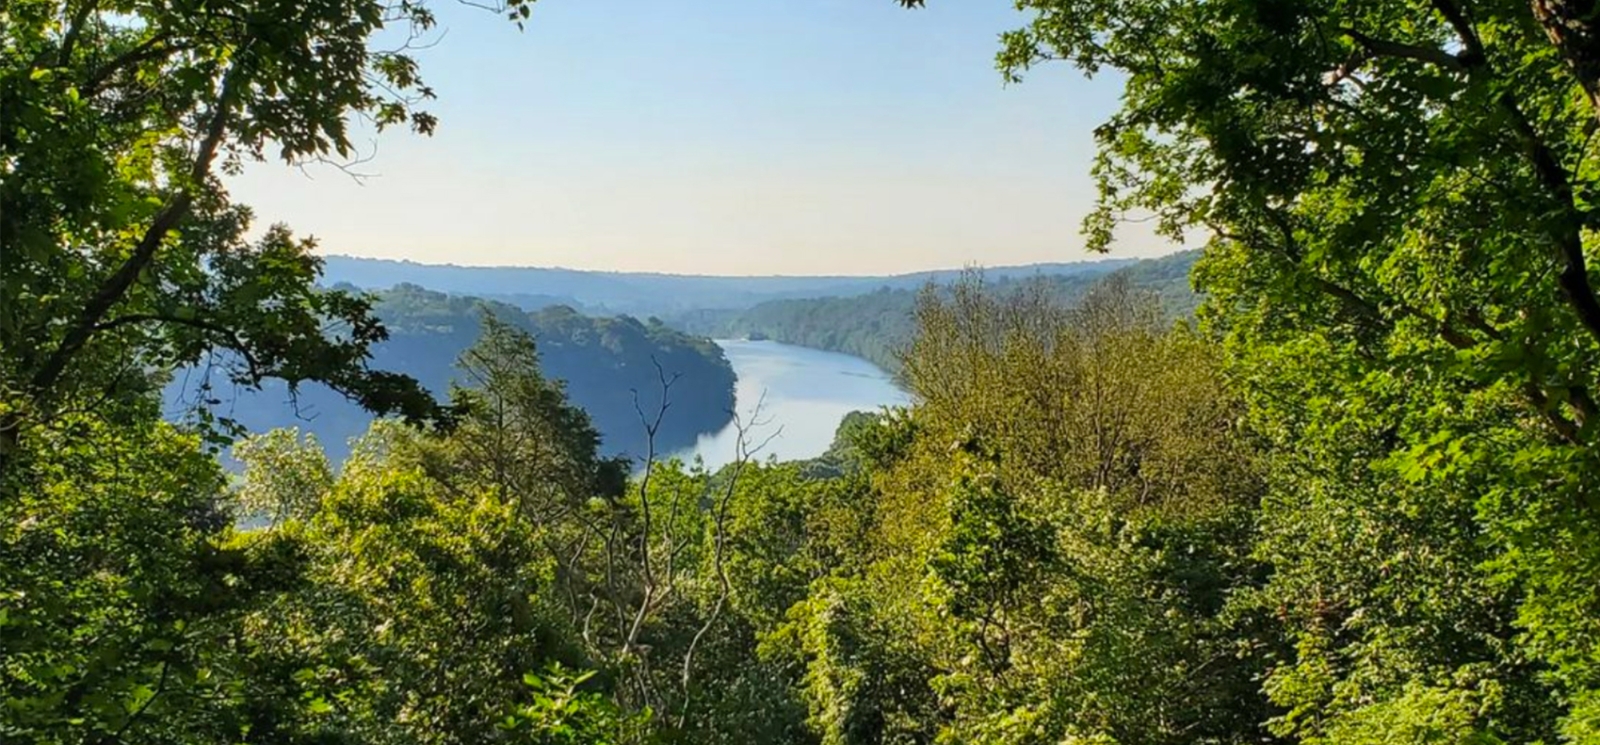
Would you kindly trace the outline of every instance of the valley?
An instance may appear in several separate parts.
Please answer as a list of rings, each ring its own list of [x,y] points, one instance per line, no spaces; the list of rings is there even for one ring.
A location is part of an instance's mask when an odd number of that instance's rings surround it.
[[[653,444],[656,455],[702,456],[713,469],[733,460],[735,412],[747,418],[764,390],[768,395],[757,437],[783,429],[760,458],[812,459],[827,449],[844,414],[908,402],[890,379],[913,335],[915,303],[920,292],[948,292],[949,283],[976,272],[952,270],[883,277],[718,277],[613,273],[533,268],[493,269],[330,257],[325,282],[338,290],[373,293],[377,315],[390,337],[373,347],[370,368],[412,376],[443,401],[461,381],[457,359],[479,334],[479,313],[489,313],[533,334],[545,376],[563,383],[572,402],[587,413],[601,435],[601,452],[639,462],[652,448],[645,424],[662,413]],[[269,381],[260,389],[236,388],[198,368],[177,372],[165,392],[164,408],[171,419],[193,418],[200,407],[253,433],[288,426],[315,437],[335,464],[345,459],[351,439],[365,432],[373,416],[324,384],[308,383],[291,392],[283,382]],[[1071,304],[1099,283],[1119,280],[1158,296],[1173,315],[1187,315],[1197,301],[1185,278],[1195,255],[1182,253],[1154,260],[1114,259],[981,270],[992,291],[1004,293],[1025,285],[1041,285],[1061,304]],[[573,295],[586,299],[586,308],[630,307],[643,316],[577,310]],[[820,381],[850,381],[842,388]]]
[[[385,0],[8,0],[0,3],[0,744],[48,745],[1600,745],[1600,16],[1595,1],[1367,0],[686,3]]]

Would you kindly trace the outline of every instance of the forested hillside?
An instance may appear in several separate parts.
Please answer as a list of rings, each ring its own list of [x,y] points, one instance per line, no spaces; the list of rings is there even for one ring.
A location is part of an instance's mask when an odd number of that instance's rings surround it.
[[[437,397],[447,397],[452,383],[467,382],[456,360],[478,337],[485,312],[534,338],[542,374],[565,385],[565,394],[591,418],[602,437],[602,453],[645,457],[649,445],[647,427],[652,426],[665,397],[670,405],[655,434],[655,447],[664,452],[691,446],[699,435],[725,426],[733,409],[734,373],[718,347],[705,339],[684,335],[653,320],[642,322],[629,316],[596,319],[561,305],[530,313],[508,304],[436,292],[413,285],[403,285],[375,294],[374,314],[388,331],[388,339],[371,346],[370,367],[412,377]],[[259,390],[233,387],[218,374],[210,391],[205,390],[204,366],[178,372],[166,390],[167,414],[180,419],[195,416],[195,406],[210,399],[207,414],[230,419],[252,432],[292,426],[318,438],[335,464],[344,459],[348,441],[366,431],[372,415],[324,384],[301,385],[293,395],[282,383],[268,383]]]
[[[959,277],[962,270],[927,271],[888,276],[721,276],[595,271],[534,267],[471,267],[330,255],[325,262],[325,280],[334,283],[349,283],[363,289],[380,289],[402,284],[415,284],[447,292],[496,299],[534,310],[546,305],[565,304],[595,315],[629,314],[642,316],[671,314],[706,308],[744,308],[769,300],[858,295],[884,288],[914,290],[930,282],[947,282]],[[1102,258],[1087,261],[989,268],[989,276],[1000,279],[1043,274],[1061,276],[1099,276],[1131,262],[1121,258]]]
[[[860,356],[893,373],[901,368],[900,354],[908,347],[915,333],[914,311],[919,293],[944,287],[959,277],[946,277],[943,284],[934,279],[920,286],[899,288],[881,287],[870,294],[768,301],[747,309],[710,309],[684,312],[667,316],[668,323],[687,332],[719,339],[754,337]],[[1042,284],[1063,304],[1074,304],[1092,287],[1105,280],[1120,281],[1155,292],[1164,309],[1174,318],[1191,315],[1200,299],[1190,287],[1188,275],[1199,253],[1195,251],[1183,251],[1161,258],[1135,261],[1107,273],[1090,272],[1030,275],[978,273],[999,293],[1019,283]]]
[[[1589,2],[1024,0],[1023,27],[1002,37],[999,66],[1011,82],[1062,65],[1116,75],[1120,109],[1096,130],[1098,199],[1083,228],[1092,248],[1106,251],[1126,220],[1207,242],[1191,271],[1200,307],[1175,319],[1160,282],[1096,281],[1065,297],[1059,283],[962,281],[914,297],[901,374],[914,405],[849,419],[829,454],[809,463],[759,463],[760,436],[741,420],[742,458],[717,472],[610,457],[597,423],[567,396],[590,384],[609,401],[657,374],[650,353],[725,373],[708,346],[651,322],[521,310],[406,287],[380,301],[330,284],[315,244],[280,225],[257,232],[220,178],[253,158],[294,162],[352,156],[360,124],[434,131],[420,62],[403,42],[437,23],[429,2],[13,2],[0,6],[0,676],[0,741],[7,744],[562,745],[1585,745],[1600,742],[1600,303],[1590,262],[1600,253],[1600,20]],[[336,469],[323,442],[291,428],[240,434],[214,414],[172,421],[161,398],[172,371],[198,368],[229,389],[325,386],[378,418]],[[461,370],[463,384],[437,396],[427,381],[382,369],[387,348],[423,371]],[[536,18],[525,0],[487,6],[519,23]],[[243,472],[227,474],[216,454],[231,445]]]

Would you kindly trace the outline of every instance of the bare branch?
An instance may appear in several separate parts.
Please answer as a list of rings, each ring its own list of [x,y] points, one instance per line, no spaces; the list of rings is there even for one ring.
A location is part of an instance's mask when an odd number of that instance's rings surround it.
[[[751,427],[763,425],[759,415],[764,406],[766,394],[764,390],[751,412],[751,423],[747,424],[734,412],[734,425],[736,429],[735,457],[730,475],[714,511],[713,534],[714,549],[713,564],[719,587],[719,593],[710,612],[692,639],[684,655],[680,681],[683,698],[678,725],[683,727],[692,705],[692,681],[694,657],[703,640],[717,622],[731,594],[731,584],[725,564],[727,540],[726,522],[730,505],[744,468],[782,432],[781,426],[752,449],[749,434]]]

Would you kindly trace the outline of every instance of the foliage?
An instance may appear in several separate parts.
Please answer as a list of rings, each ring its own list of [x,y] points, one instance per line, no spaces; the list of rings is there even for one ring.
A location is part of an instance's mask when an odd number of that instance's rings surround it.
[[[533,745],[613,745],[624,742],[638,742],[637,734],[646,724],[648,716],[633,716],[621,711],[613,702],[597,692],[580,690],[581,686],[595,675],[593,671],[576,674],[558,664],[553,664],[543,672],[524,674],[530,702],[500,723],[502,729],[522,737],[513,741]]]
[[[407,50],[379,51],[368,45],[375,36],[403,28],[419,34],[434,23],[427,4],[330,1],[288,4],[243,0],[218,5],[160,1],[119,3],[18,0],[4,8],[5,41],[0,58],[0,242],[6,257],[0,264],[0,385],[14,407],[0,424],[0,458],[9,458],[23,430],[98,400],[97,410],[150,389],[171,368],[210,360],[229,382],[253,389],[268,380],[323,383],[374,412],[399,414],[416,421],[446,417],[411,379],[365,367],[370,346],[386,338],[365,297],[315,288],[321,261],[311,254],[314,244],[277,225],[250,240],[250,210],[230,203],[215,171],[274,154],[291,161],[352,155],[350,120],[363,117],[380,129],[401,124],[426,134],[436,121],[416,104],[432,96]],[[508,0],[512,16],[526,16],[525,0]]]
[[[299,587],[305,552],[294,540],[245,540],[231,534],[217,499],[223,480],[216,462],[200,450],[197,439],[158,422],[112,427],[93,415],[76,415],[27,430],[4,484],[6,497],[0,506],[0,616],[0,736],[9,742],[200,742],[231,741],[261,718],[293,715],[299,701],[281,697],[268,681],[271,667],[242,628],[242,618]]]
[[[270,650],[297,665],[293,679],[303,685],[318,717],[297,724],[304,734],[376,742],[482,742],[491,737],[503,716],[518,705],[524,672],[542,670],[551,660],[580,661],[563,638],[557,616],[539,597],[552,581],[551,568],[514,507],[490,491],[451,492],[425,476],[415,457],[414,434],[391,428],[373,434],[387,443],[369,443],[361,457],[345,467],[312,516],[271,529],[301,538],[312,552],[308,591],[286,599],[249,620],[249,630]]]
[[[315,501],[331,488],[333,477],[328,461],[314,435],[302,436],[298,429],[281,429],[247,437],[235,444],[234,455],[246,465],[241,484],[232,498],[239,516],[245,520],[264,519],[274,524],[290,518],[304,519],[316,512],[320,505]]]
[[[959,284],[963,276],[951,273],[918,285],[897,287],[884,286],[871,293],[850,295],[770,300],[745,309],[686,311],[669,316],[671,322],[684,330],[720,338],[758,337],[862,357],[893,373],[900,371],[904,352],[919,331],[915,311],[919,292],[929,287],[950,287]],[[1193,252],[1181,252],[1168,257],[1138,261],[1113,269],[1051,273],[1046,266],[1032,274],[992,271],[983,273],[1002,291],[1028,284],[1047,287],[1061,305],[1072,305],[1097,284],[1105,280],[1124,281],[1157,293],[1166,312],[1174,317],[1189,316],[1199,300],[1189,286],[1187,274],[1197,255]]]
[[[285,655],[279,667],[293,667],[322,719],[296,725],[308,736],[336,736],[356,741],[473,742],[499,737],[532,742],[642,741],[655,736],[698,742],[788,741],[804,735],[801,708],[771,706],[789,693],[781,671],[754,660],[755,639],[720,567],[733,498],[797,483],[794,471],[759,471],[748,486],[739,464],[716,476],[654,461],[630,484],[621,461],[598,455],[598,435],[558,385],[543,377],[537,348],[528,333],[485,314],[482,337],[459,358],[464,382],[451,396],[461,420],[447,432],[424,432],[382,419],[357,444],[338,477],[320,494],[301,500],[316,509],[264,530],[297,537],[312,549],[311,590],[253,618],[251,632]],[[269,473],[282,454],[262,442],[293,442],[292,437],[274,433],[239,450],[248,477]],[[569,676],[559,665],[577,665],[602,674]],[[245,499],[254,493],[248,481],[237,493]]]
[[[1065,308],[1035,285],[1002,293],[970,283],[923,295],[919,335],[907,358],[905,377],[920,403],[914,411],[856,430],[870,483],[852,518],[811,527],[804,534],[850,547],[768,641],[798,646],[806,661],[805,690],[813,726],[826,742],[1053,742],[1104,737],[1123,742],[1254,742],[1270,709],[1255,682],[1264,661],[1239,655],[1253,630],[1250,618],[1227,615],[1227,598],[1259,581],[1251,560],[1250,506],[1260,492],[1252,451],[1237,423],[1238,402],[1222,386],[1220,358],[1184,325],[1168,329],[1152,299],[1113,282],[1092,294],[1078,308]]]
[[[352,118],[432,129],[413,59],[369,48],[373,36],[431,26],[426,4],[63,3],[22,0],[0,8],[0,243],[0,737],[8,742],[603,743],[1584,743],[1600,733],[1600,562],[1594,380],[1600,360],[1600,301],[1592,288],[1600,32],[1589,4],[1579,2],[1026,0],[1027,27],[1007,35],[999,63],[1011,78],[1048,59],[1123,75],[1123,108],[1099,131],[1101,202],[1086,227],[1101,248],[1129,212],[1148,212],[1171,237],[1206,231],[1198,328],[1169,300],[1192,255],[1130,265],[1114,276],[949,285],[771,305],[690,321],[880,356],[897,347],[916,406],[850,418],[826,456],[803,465],[736,462],[715,473],[656,457],[671,448],[668,410],[725,411],[729,370],[710,344],[634,318],[589,319],[561,306],[536,313],[402,286],[379,300],[320,287],[312,245],[278,226],[247,240],[249,210],[229,203],[213,171],[276,149],[287,160],[348,155]],[[232,427],[204,406],[184,425],[163,422],[156,391],[180,368],[196,368],[202,404],[221,383],[310,393],[318,382],[378,415],[335,474],[317,438],[280,430],[241,441],[234,484],[212,456]],[[448,350],[463,350],[447,408],[409,377],[370,369],[388,353],[414,360],[421,380],[446,387]],[[641,428],[634,474],[600,442],[620,404]],[[680,371],[713,385],[677,388]]]
[[[483,332],[475,344],[463,352],[458,365],[469,385],[453,387],[451,400],[463,414],[461,423],[429,461],[433,475],[446,483],[487,484],[507,500],[515,495],[521,510],[535,520],[549,519],[594,497],[614,498],[625,489],[625,462],[597,457],[600,439],[585,411],[569,403],[562,384],[544,378],[533,337],[486,313],[482,319]]]
[[[845,415],[836,428],[834,437],[827,450],[815,458],[802,462],[803,473],[814,478],[832,478],[858,473],[863,469],[865,456],[859,442],[867,436],[870,428],[884,425],[884,412],[853,411]]]
[[[716,474],[653,461],[628,481],[618,461],[598,455],[598,434],[543,368],[532,336],[489,312],[480,319],[481,337],[460,357],[463,384],[451,393],[458,420],[450,430],[419,430],[393,420],[377,421],[335,476],[314,440],[283,430],[247,439],[236,450],[244,475],[232,491],[199,447],[177,448],[209,475],[194,495],[217,515],[189,552],[237,544],[265,552],[256,571],[279,579],[218,596],[183,627],[208,629],[191,654],[232,697],[187,695],[189,681],[146,663],[128,683],[135,699],[151,689],[150,719],[105,720],[126,739],[199,740],[240,736],[278,741],[403,742],[1011,742],[1108,735],[1137,741],[1174,728],[1210,728],[1251,715],[1226,697],[1249,698],[1252,663],[1219,663],[1222,594],[1244,581],[1228,493],[1251,481],[1200,478],[1182,488],[1158,476],[1191,461],[1200,441],[1229,458],[1246,457],[1216,412],[1230,409],[1209,382],[1215,359],[1184,329],[1165,331],[1126,294],[1095,295],[1084,309],[1033,319],[1020,303],[970,286],[926,301],[910,379],[925,387],[918,410],[855,416],[844,423],[825,474],[814,464],[732,464]],[[1117,381],[1102,369],[1144,380],[1082,421],[1124,422],[1128,436],[1100,455],[1023,426],[1014,396],[1073,396]],[[42,697],[10,725],[19,736],[51,733],[50,705],[81,725],[75,702]],[[1015,384],[997,397],[941,396],[935,374],[987,384],[989,367]],[[1007,334],[1009,352],[982,360],[978,318],[1032,319]],[[267,518],[253,532],[233,533],[224,526],[224,495],[234,511]],[[1024,456],[1062,464],[1044,476],[997,466]],[[1022,368],[1063,373],[1021,379]]]
[[[1088,73],[1114,68],[1126,81],[1122,109],[1099,129],[1101,204],[1085,225],[1096,245],[1105,246],[1122,215],[1146,212],[1172,237],[1200,229],[1212,237],[1195,274],[1209,301],[1203,315],[1227,344],[1229,367],[1269,453],[1269,488],[1256,555],[1274,570],[1263,594],[1240,597],[1240,607],[1278,614],[1295,651],[1267,680],[1267,691],[1289,710],[1271,725],[1280,735],[1320,741],[1556,741],[1561,730],[1576,738],[1600,679],[1595,661],[1597,586],[1593,386],[1600,357],[1600,305],[1592,285],[1597,74],[1593,7],[1563,0],[1525,4],[1471,0],[1181,3],[1029,0],[1034,19],[1007,38],[999,64],[1013,78],[1045,60],[1067,60]]]

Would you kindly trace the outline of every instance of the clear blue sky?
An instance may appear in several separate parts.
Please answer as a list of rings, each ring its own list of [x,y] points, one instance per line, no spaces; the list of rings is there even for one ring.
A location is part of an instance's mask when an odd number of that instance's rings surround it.
[[[375,140],[375,159],[358,169],[375,175],[359,185],[335,170],[256,166],[232,183],[236,198],[255,206],[262,222],[283,221],[320,239],[323,252],[481,265],[526,265],[725,274],[862,274],[1081,259],[1079,220],[1091,203],[1091,130],[1114,109],[1120,89],[1115,78],[1086,79],[1065,64],[1038,68],[1023,85],[1005,87],[993,65],[998,33],[1024,21],[1009,3],[998,0],[933,0],[925,10],[905,11],[892,0],[540,0],[525,32],[489,13],[446,3],[441,4],[443,39],[420,55],[442,124],[433,139],[394,132]],[[1174,249],[1147,235],[1131,233],[1117,247],[1121,255],[1157,255]]]

